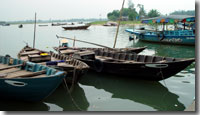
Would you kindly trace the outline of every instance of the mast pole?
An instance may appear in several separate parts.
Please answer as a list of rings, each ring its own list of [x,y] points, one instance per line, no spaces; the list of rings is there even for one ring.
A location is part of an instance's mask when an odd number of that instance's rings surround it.
[[[114,45],[113,48],[115,48],[118,34],[119,30],[120,21],[122,16],[122,11],[124,6],[125,0],[123,0],[122,7],[120,11],[120,16],[118,22],[117,31],[115,37]]]
[[[34,29],[34,35],[33,44],[33,48],[35,48],[35,40],[36,28],[36,14],[35,12],[35,16]]]

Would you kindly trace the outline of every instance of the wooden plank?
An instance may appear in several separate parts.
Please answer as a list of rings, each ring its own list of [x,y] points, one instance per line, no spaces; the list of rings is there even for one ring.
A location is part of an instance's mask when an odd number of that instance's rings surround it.
[[[0,68],[0,72],[2,70],[6,70],[7,69],[19,67],[23,66],[23,64],[17,64],[19,65],[14,65],[2,68]]]
[[[39,51],[33,50],[35,51],[31,51],[20,53],[20,56],[24,56],[29,55],[39,54],[41,52]]]
[[[46,72],[46,70],[42,70],[42,71],[35,72],[21,71],[23,73],[19,74],[20,73],[17,74],[15,73],[11,75],[11,74],[5,78],[12,78],[25,77],[30,77],[37,76],[43,74],[47,73]]]
[[[29,61],[33,62],[37,62],[41,61],[39,62],[44,61],[50,61],[51,60],[51,56],[49,55],[43,55],[45,56],[41,55],[29,55],[28,58]]]
[[[17,71],[18,70],[22,70],[18,68],[10,68],[12,69],[8,69],[0,71],[0,74],[5,74]]]
[[[74,50],[68,49],[66,50],[61,50],[60,52],[63,54],[71,54],[76,52],[80,50]]]
[[[42,75],[38,75],[31,77],[33,78],[37,78],[46,77],[48,75],[44,74],[40,74]]]
[[[6,64],[0,64],[0,68],[8,67],[8,65]]]
[[[67,70],[72,70],[76,67],[75,66],[65,63],[58,63],[57,67],[59,67],[66,71]]]

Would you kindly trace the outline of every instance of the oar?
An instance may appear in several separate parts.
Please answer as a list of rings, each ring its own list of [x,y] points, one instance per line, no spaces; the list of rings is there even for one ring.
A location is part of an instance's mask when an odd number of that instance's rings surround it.
[[[13,68],[20,67],[24,65],[22,64],[17,64],[19,65],[14,65],[2,68],[0,68],[0,71]]]
[[[112,48],[102,45],[94,43],[81,40],[79,40],[71,38],[63,37],[56,35],[57,39],[58,38],[66,39],[73,40],[81,42],[90,44],[102,47],[107,48],[112,50],[116,50],[113,48]]]

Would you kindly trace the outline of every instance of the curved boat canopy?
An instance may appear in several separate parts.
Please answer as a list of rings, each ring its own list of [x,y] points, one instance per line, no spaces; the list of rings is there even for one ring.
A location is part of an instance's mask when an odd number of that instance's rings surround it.
[[[182,23],[189,22],[195,22],[195,16],[183,15],[170,15],[168,16],[163,16],[152,18],[144,19],[140,22],[143,23],[147,24],[162,23],[171,23],[184,22]]]

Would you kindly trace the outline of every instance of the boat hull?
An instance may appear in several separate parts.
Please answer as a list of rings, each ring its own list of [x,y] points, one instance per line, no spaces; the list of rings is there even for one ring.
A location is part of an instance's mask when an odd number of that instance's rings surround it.
[[[135,79],[142,79],[146,80],[157,81],[161,80],[166,79],[176,74],[187,67],[188,66],[192,63],[193,63],[194,60],[189,60],[177,62],[169,63],[171,62],[160,64],[162,66],[166,66],[165,68],[155,67],[153,66],[158,65],[159,65],[159,63],[130,63],[115,63],[111,62],[99,61],[95,62],[95,61],[81,59],[81,61],[83,61],[89,65],[91,70],[93,70],[97,72],[101,72],[113,74],[125,77],[131,77]]]
[[[50,77],[38,78],[16,79],[0,79],[0,86],[1,97],[18,100],[29,101],[35,102],[36,101],[40,101],[44,99],[50,95],[51,93],[55,91],[55,90],[59,85],[62,81],[64,77],[65,76],[57,77],[59,76],[52,77],[52,76]]]
[[[64,28],[66,30],[76,30],[83,29],[87,29],[90,25],[86,26],[77,26],[65,27],[61,27]]]
[[[80,51],[84,50],[88,50],[93,51],[99,50],[114,51],[118,53],[136,53],[137,54],[141,52],[147,48],[146,45],[145,47],[131,48],[115,48],[115,50],[108,49],[104,48],[90,48],[84,47],[78,48],[64,47],[54,47],[54,51],[55,50],[58,52],[65,54],[65,53],[61,51],[68,50],[82,50]]]
[[[58,71],[52,68],[30,62],[26,62],[18,59],[9,58],[9,57],[0,56],[0,63],[1,67],[0,72],[0,93],[1,91],[0,97],[7,98],[10,100],[15,99],[13,100],[33,101],[33,102],[38,101],[40,101],[49,96],[59,85],[66,76],[66,72]],[[20,68],[18,68],[14,66],[21,64],[23,65],[19,67]],[[43,73],[39,74],[40,71],[44,71]]]

